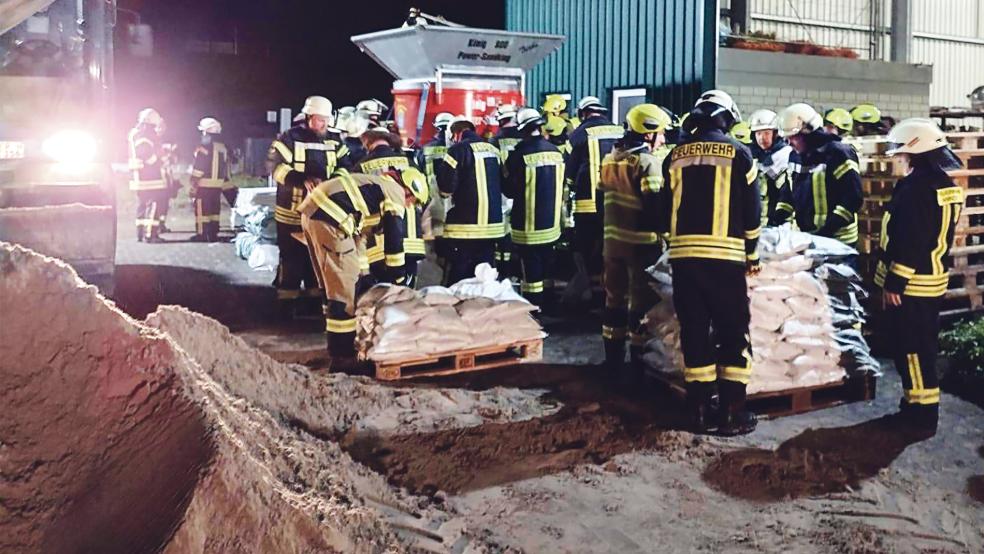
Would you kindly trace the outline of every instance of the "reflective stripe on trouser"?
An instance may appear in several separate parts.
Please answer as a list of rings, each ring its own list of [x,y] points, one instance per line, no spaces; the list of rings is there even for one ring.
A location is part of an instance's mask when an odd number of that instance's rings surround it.
[[[902,380],[904,400],[909,404],[934,405],[939,404],[940,394],[939,385],[935,367],[938,350],[939,314],[941,298],[903,296],[901,306],[888,308],[885,318],[889,335],[888,343],[892,345],[892,358]]]
[[[277,243],[279,250],[279,260],[277,276],[274,282],[279,300],[292,300],[302,296],[302,284],[309,292],[304,291],[304,295],[320,295],[318,279],[315,274],[307,247],[293,237],[291,233],[302,233],[302,227],[276,222],[277,230]]]
[[[685,260],[672,261],[674,304],[680,326],[680,336],[685,366],[685,380],[689,382],[708,382],[717,380],[719,369],[721,379],[747,384],[751,376],[751,348],[748,335],[750,316],[744,265],[718,260]]]
[[[655,245],[639,245],[625,252],[632,255],[605,258],[604,263],[605,306],[603,317],[602,336],[607,339],[624,339],[627,335],[633,347],[642,347],[650,336],[642,321],[645,315],[658,301],[658,297],[649,285],[645,269],[656,262],[660,254],[660,248]]]
[[[197,188],[195,202],[196,234],[203,236],[207,240],[214,241],[218,239],[220,208],[220,202],[221,190],[217,189]]]
[[[160,207],[167,193],[166,189],[159,190],[145,190],[137,191],[136,223],[137,239],[141,240],[146,237],[156,237],[159,231],[159,226],[161,222]]]
[[[360,277],[359,254],[355,240],[337,228],[325,222],[313,219],[305,215],[302,218],[302,225],[309,249],[316,262],[318,274],[325,290],[327,310],[326,317],[326,328],[333,355],[351,355],[354,351],[354,341],[356,328],[355,311],[355,300],[356,284]]]
[[[515,250],[519,258],[522,281],[521,282],[521,293],[532,303],[538,306],[542,304],[545,289],[544,282],[546,270],[552,256],[553,244],[543,245],[515,245]]]

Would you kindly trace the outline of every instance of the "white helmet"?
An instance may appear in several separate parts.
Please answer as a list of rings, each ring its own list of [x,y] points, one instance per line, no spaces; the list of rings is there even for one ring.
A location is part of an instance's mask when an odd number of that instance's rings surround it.
[[[336,126],[341,129],[345,129],[348,123],[355,114],[355,107],[351,106],[343,106],[338,109],[336,115]]]
[[[211,117],[206,117],[201,119],[198,126],[198,130],[210,134],[220,134],[222,131],[221,123],[216,119]]]
[[[355,110],[347,122],[346,126],[343,128],[350,137],[359,137],[372,127],[372,122],[365,113]]]
[[[505,119],[512,119],[516,118],[517,114],[517,107],[512,104],[504,104],[498,106],[495,113],[495,117],[496,121],[501,121]]]
[[[160,125],[163,121],[163,119],[159,113],[153,108],[145,108],[138,113],[138,123],[156,126]]]
[[[577,107],[577,112],[579,113],[589,108],[593,111],[603,112],[607,112],[607,108],[602,104],[598,97],[592,96],[585,96],[579,100]]]
[[[718,109],[706,115],[713,117],[722,111],[726,111],[732,114],[735,123],[742,121],[741,114],[736,104],[730,94],[718,89],[714,89],[702,93],[693,106],[696,107],[704,103],[711,103],[718,106]]]
[[[885,154],[892,155],[902,153],[919,154],[949,146],[946,136],[932,120],[924,118],[910,118],[902,121],[892,128],[888,135],[888,141],[893,144],[893,148],[889,149]]]
[[[435,116],[433,124],[435,128],[442,130],[446,129],[451,123],[454,118],[453,114],[446,112],[441,112]]]
[[[538,110],[530,108],[522,108],[516,115],[517,128],[522,131],[525,131],[528,127],[533,126],[539,127],[545,123],[545,121]]]
[[[807,104],[803,103],[795,103],[782,110],[779,116],[779,125],[781,134],[785,137],[787,137],[804,132],[808,133],[823,127],[823,118],[814,108]]]
[[[754,132],[761,130],[778,130],[778,116],[774,111],[766,109],[761,109],[751,113],[749,121],[751,131]]]
[[[301,112],[308,116],[314,115],[321,116],[326,118],[333,119],[333,107],[330,100],[322,96],[311,96],[306,99]]]
[[[369,115],[381,116],[387,108],[387,106],[377,99],[370,99],[361,101],[357,104],[356,109]]]

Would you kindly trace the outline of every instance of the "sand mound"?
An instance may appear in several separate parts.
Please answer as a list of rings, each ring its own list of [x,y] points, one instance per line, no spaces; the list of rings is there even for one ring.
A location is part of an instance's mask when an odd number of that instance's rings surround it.
[[[389,487],[381,476],[356,463],[333,442],[324,438],[349,429],[378,429],[406,425],[417,431],[443,425],[534,417],[545,413],[536,393],[393,389],[346,377],[312,378],[299,368],[278,363],[243,344],[217,322],[178,308],[164,308],[149,318],[152,328],[129,318],[83,283],[67,265],[18,247],[0,243],[0,476],[0,551],[91,552],[370,552],[422,550],[468,552],[480,547],[451,515]],[[370,417],[376,405],[384,414]]]

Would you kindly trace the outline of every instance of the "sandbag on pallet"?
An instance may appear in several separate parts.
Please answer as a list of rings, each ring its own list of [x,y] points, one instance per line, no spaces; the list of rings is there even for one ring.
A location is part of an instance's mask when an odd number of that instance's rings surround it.
[[[826,384],[843,380],[849,373],[868,372],[878,374],[879,368],[859,330],[865,315],[859,301],[867,297],[858,274],[843,262],[857,252],[837,241],[795,231],[786,226],[764,229],[758,246],[763,268],[760,274],[748,279],[751,316],[750,329],[753,373],[748,389],[750,394]],[[654,338],[648,342],[644,359],[654,369],[674,376],[681,375],[684,365],[680,349],[679,328],[673,307],[671,268],[665,255],[649,272],[661,301],[647,316],[646,323]]]

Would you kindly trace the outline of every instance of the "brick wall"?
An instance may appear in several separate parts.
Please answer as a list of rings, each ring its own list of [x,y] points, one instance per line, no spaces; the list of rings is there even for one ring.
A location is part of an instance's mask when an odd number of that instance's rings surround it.
[[[745,116],[755,110],[765,108],[776,111],[795,102],[808,102],[821,112],[834,107],[850,108],[864,102],[874,103],[887,115],[900,119],[911,117],[927,117],[929,108],[929,86],[933,76],[931,66],[753,51],[725,48],[720,48],[718,60],[717,87],[731,93]]]

